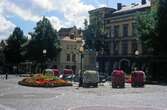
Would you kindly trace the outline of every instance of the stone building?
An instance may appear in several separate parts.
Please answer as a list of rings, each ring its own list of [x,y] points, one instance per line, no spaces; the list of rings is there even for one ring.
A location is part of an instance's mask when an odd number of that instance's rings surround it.
[[[102,15],[102,19],[104,23],[105,33],[107,33],[107,39],[109,43],[108,44],[110,48],[110,55],[99,55],[97,59],[99,63],[99,67],[100,67],[99,71],[111,73],[111,71],[115,68],[119,68],[123,69],[126,73],[129,73],[133,68],[137,66],[141,69],[145,69],[146,65],[144,64],[138,63],[142,60],[136,60],[139,59],[146,59],[146,58],[143,52],[142,45],[142,44],[136,33],[136,15],[148,11],[151,7],[151,3],[146,1],[147,0],[141,0],[141,3],[133,3],[129,5],[125,6],[120,3],[117,4],[117,9],[103,7],[105,8],[96,9],[89,12],[90,16],[90,23],[93,18],[91,18],[93,13],[94,14],[100,13],[99,16]],[[101,10],[105,10],[106,11],[101,11]]]
[[[77,73],[80,69],[80,58],[81,54],[80,54],[79,50],[82,45],[83,41],[82,37],[82,33],[81,29],[77,29],[76,26],[72,26],[74,27],[66,28],[61,28],[58,33],[58,34],[60,41],[61,51],[57,59],[58,59],[58,67],[62,72],[64,68],[65,69],[73,69],[74,73]]]
[[[81,54],[80,54],[79,50],[82,45],[82,38],[78,37],[74,38],[72,38],[68,36],[64,37],[64,38],[60,40],[60,44],[62,49],[60,53],[59,59],[59,63],[58,67],[60,70],[67,69],[73,69],[74,73],[78,73],[78,72],[80,69],[80,58]]]

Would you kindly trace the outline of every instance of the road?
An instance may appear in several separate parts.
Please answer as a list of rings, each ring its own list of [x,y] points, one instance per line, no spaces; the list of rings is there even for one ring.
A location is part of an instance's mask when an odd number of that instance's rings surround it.
[[[1,80],[0,78],[0,110],[167,110],[167,86],[153,85],[147,85],[143,88],[133,88],[128,84],[126,84],[126,88],[122,89],[113,89],[110,85],[110,83],[100,84],[101,85],[97,88],[79,88],[78,90],[75,83],[73,87],[69,87],[47,88],[43,88],[27,87],[18,85],[17,82],[22,79],[22,78],[14,76],[9,76],[9,80]]]

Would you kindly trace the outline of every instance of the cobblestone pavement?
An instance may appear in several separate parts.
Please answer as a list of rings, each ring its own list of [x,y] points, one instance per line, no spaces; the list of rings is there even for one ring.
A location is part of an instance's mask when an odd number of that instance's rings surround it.
[[[77,88],[77,84],[76,84],[72,87],[47,88],[38,88],[21,86],[17,84],[18,81],[22,79],[22,78],[14,76],[9,76],[9,80],[1,80],[0,78],[0,110],[167,110],[167,86],[153,85],[147,85],[143,88],[133,88],[128,84],[126,84],[126,88],[122,89],[115,89],[111,88],[110,83],[100,84],[98,88]]]

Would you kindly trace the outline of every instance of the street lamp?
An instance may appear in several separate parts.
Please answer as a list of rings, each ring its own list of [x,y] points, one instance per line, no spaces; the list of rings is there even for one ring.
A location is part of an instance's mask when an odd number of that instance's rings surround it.
[[[137,66],[136,64],[137,68],[136,66],[135,70],[138,69],[138,65],[139,67],[138,62],[139,64],[138,59],[139,51],[137,49],[135,52],[136,60]]]
[[[46,49],[43,49],[43,54],[46,55],[47,51]]]
[[[47,50],[45,49],[43,49],[42,54],[43,52],[44,60],[44,69],[46,66],[46,58]]]
[[[81,72],[83,72],[82,67],[83,63],[82,65],[83,61],[82,63],[84,49],[82,45],[79,50],[80,54],[81,54],[80,61],[80,74],[79,87],[83,86],[82,85],[82,77],[83,73]]]
[[[137,49],[135,52],[136,57],[137,56],[139,55],[139,51]]]

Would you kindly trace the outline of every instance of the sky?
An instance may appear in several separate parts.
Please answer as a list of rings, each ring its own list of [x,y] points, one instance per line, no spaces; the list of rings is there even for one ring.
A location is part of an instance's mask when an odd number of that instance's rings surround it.
[[[116,8],[118,2],[123,4],[126,5],[133,3],[139,3],[142,1],[140,0],[0,0],[0,40],[5,39],[9,38],[8,37],[16,26],[21,28],[26,36],[28,36],[28,32],[33,32],[37,22],[44,16],[48,18],[55,29],[58,30],[62,27],[71,27],[75,25],[79,28],[83,28],[84,24],[83,26],[84,19],[88,19],[89,15],[88,16],[88,11],[93,9],[102,7],[106,6],[114,8]]]

